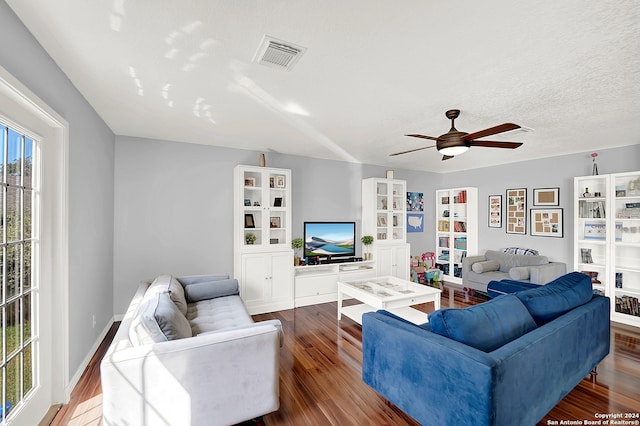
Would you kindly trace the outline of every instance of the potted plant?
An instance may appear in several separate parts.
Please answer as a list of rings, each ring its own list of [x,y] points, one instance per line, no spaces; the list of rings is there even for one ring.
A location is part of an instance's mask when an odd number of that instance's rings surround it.
[[[369,235],[366,235],[361,238],[361,241],[365,247],[366,251],[365,256],[364,255],[365,260],[371,260],[371,254],[369,251],[369,247],[372,243],[373,245],[374,240],[373,236]]]
[[[245,241],[247,245],[253,245],[257,238],[255,234],[253,233],[247,233],[245,236]]]
[[[291,245],[294,250],[294,265],[297,266],[301,263],[300,262],[299,250],[303,248],[304,246],[304,240],[301,238],[295,238],[291,241]]]

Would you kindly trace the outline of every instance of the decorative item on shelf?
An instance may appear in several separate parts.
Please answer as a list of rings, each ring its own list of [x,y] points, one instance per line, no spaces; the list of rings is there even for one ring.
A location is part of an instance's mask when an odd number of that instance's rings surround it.
[[[430,268],[434,268],[435,257],[435,253],[433,252],[426,252],[422,254],[421,258],[424,266],[426,267],[428,261],[430,264]]]
[[[584,270],[581,272],[591,277],[592,283],[593,284],[601,284],[601,281],[598,280],[598,274],[600,274],[596,271],[586,271]]]
[[[245,241],[247,245],[253,245],[257,238],[255,234],[253,233],[247,233],[245,236]]]
[[[374,237],[370,235],[366,235],[361,238],[362,243],[365,247],[366,251],[364,255],[365,260],[371,260],[371,254],[369,250],[369,246],[373,244],[374,240]]]
[[[589,198],[592,197],[592,194],[590,193],[588,188],[585,188],[585,192],[581,195],[585,198]]]
[[[299,238],[294,238],[291,242],[292,247],[294,250],[294,266],[298,266],[300,265],[300,261],[299,250],[303,248],[304,246],[304,241],[303,239],[298,237]]]
[[[591,253],[591,249],[587,248],[581,248],[581,259],[582,263],[593,263],[592,255]]]
[[[598,171],[598,167],[596,161],[598,154],[594,152],[591,155],[593,163],[592,171],[592,175],[594,175],[594,176],[599,174]]]
[[[266,160],[265,155],[264,153],[260,153],[259,157],[259,161],[258,165],[261,167],[265,167],[266,165]]]
[[[386,173],[386,178],[389,179],[394,179],[394,170],[387,170]]]

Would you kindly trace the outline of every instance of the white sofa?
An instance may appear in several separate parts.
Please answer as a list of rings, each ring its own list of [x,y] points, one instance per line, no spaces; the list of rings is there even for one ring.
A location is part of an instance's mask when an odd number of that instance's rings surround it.
[[[511,253],[494,250],[487,250],[484,255],[466,257],[462,259],[462,283],[465,288],[486,293],[489,282],[509,279],[536,284],[545,284],[566,273],[566,264],[561,262],[550,262],[546,256],[534,254],[518,254],[522,252],[532,252],[528,249],[511,249],[516,251]]]
[[[282,344],[282,330],[280,322],[276,320],[253,323],[238,295],[237,281],[221,275],[206,275],[175,278],[164,274],[151,282],[146,281],[141,283],[101,364],[101,376],[103,395],[103,424],[111,425],[229,425],[252,419],[276,410],[279,406],[279,351]]]

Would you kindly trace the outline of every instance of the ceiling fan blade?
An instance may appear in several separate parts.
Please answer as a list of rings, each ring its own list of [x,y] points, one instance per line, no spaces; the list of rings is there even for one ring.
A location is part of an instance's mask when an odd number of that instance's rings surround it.
[[[480,138],[513,130],[520,128],[521,126],[511,123],[505,123],[503,124],[486,129],[473,133],[467,135],[463,138],[467,141]]]
[[[509,142],[487,141],[471,141],[468,143],[472,146],[486,147],[499,148],[506,148],[513,149],[517,148],[524,143],[518,142]]]
[[[422,150],[435,147],[435,145],[431,146],[430,146],[418,148],[400,152],[389,154],[389,156],[395,156],[405,154]]]
[[[439,138],[435,137],[418,134],[406,134],[405,136],[421,138],[426,139],[437,141],[439,140]]]
[[[443,161],[444,161],[455,157],[453,156],[447,155],[443,155],[442,160]]]

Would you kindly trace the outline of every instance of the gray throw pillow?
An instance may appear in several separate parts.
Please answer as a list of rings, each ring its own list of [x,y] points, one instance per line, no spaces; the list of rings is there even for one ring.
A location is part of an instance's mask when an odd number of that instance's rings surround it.
[[[237,279],[225,279],[223,280],[219,280],[200,283],[190,284],[185,287],[186,300],[190,303],[227,296],[239,294],[238,283]]]
[[[184,287],[182,285],[176,278],[169,274],[165,274],[157,277],[152,283],[147,291],[147,294],[151,295],[157,292],[169,291],[171,299],[176,305],[182,314],[186,316],[187,310],[187,303],[184,291]]]
[[[133,345],[143,345],[150,344],[192,336],[191,326],[185,316],[180,312],[173,301],[171,300],[168,292],[157,291],[153,294],[146,296],[138,308],[133,318],[129,332],[129,337]]]
[[[526,266],[521,266],[523,267],[514,267],[509,270],[509,274],[512,279],[517,280],[528,280],[530,277],[530,268]]]

